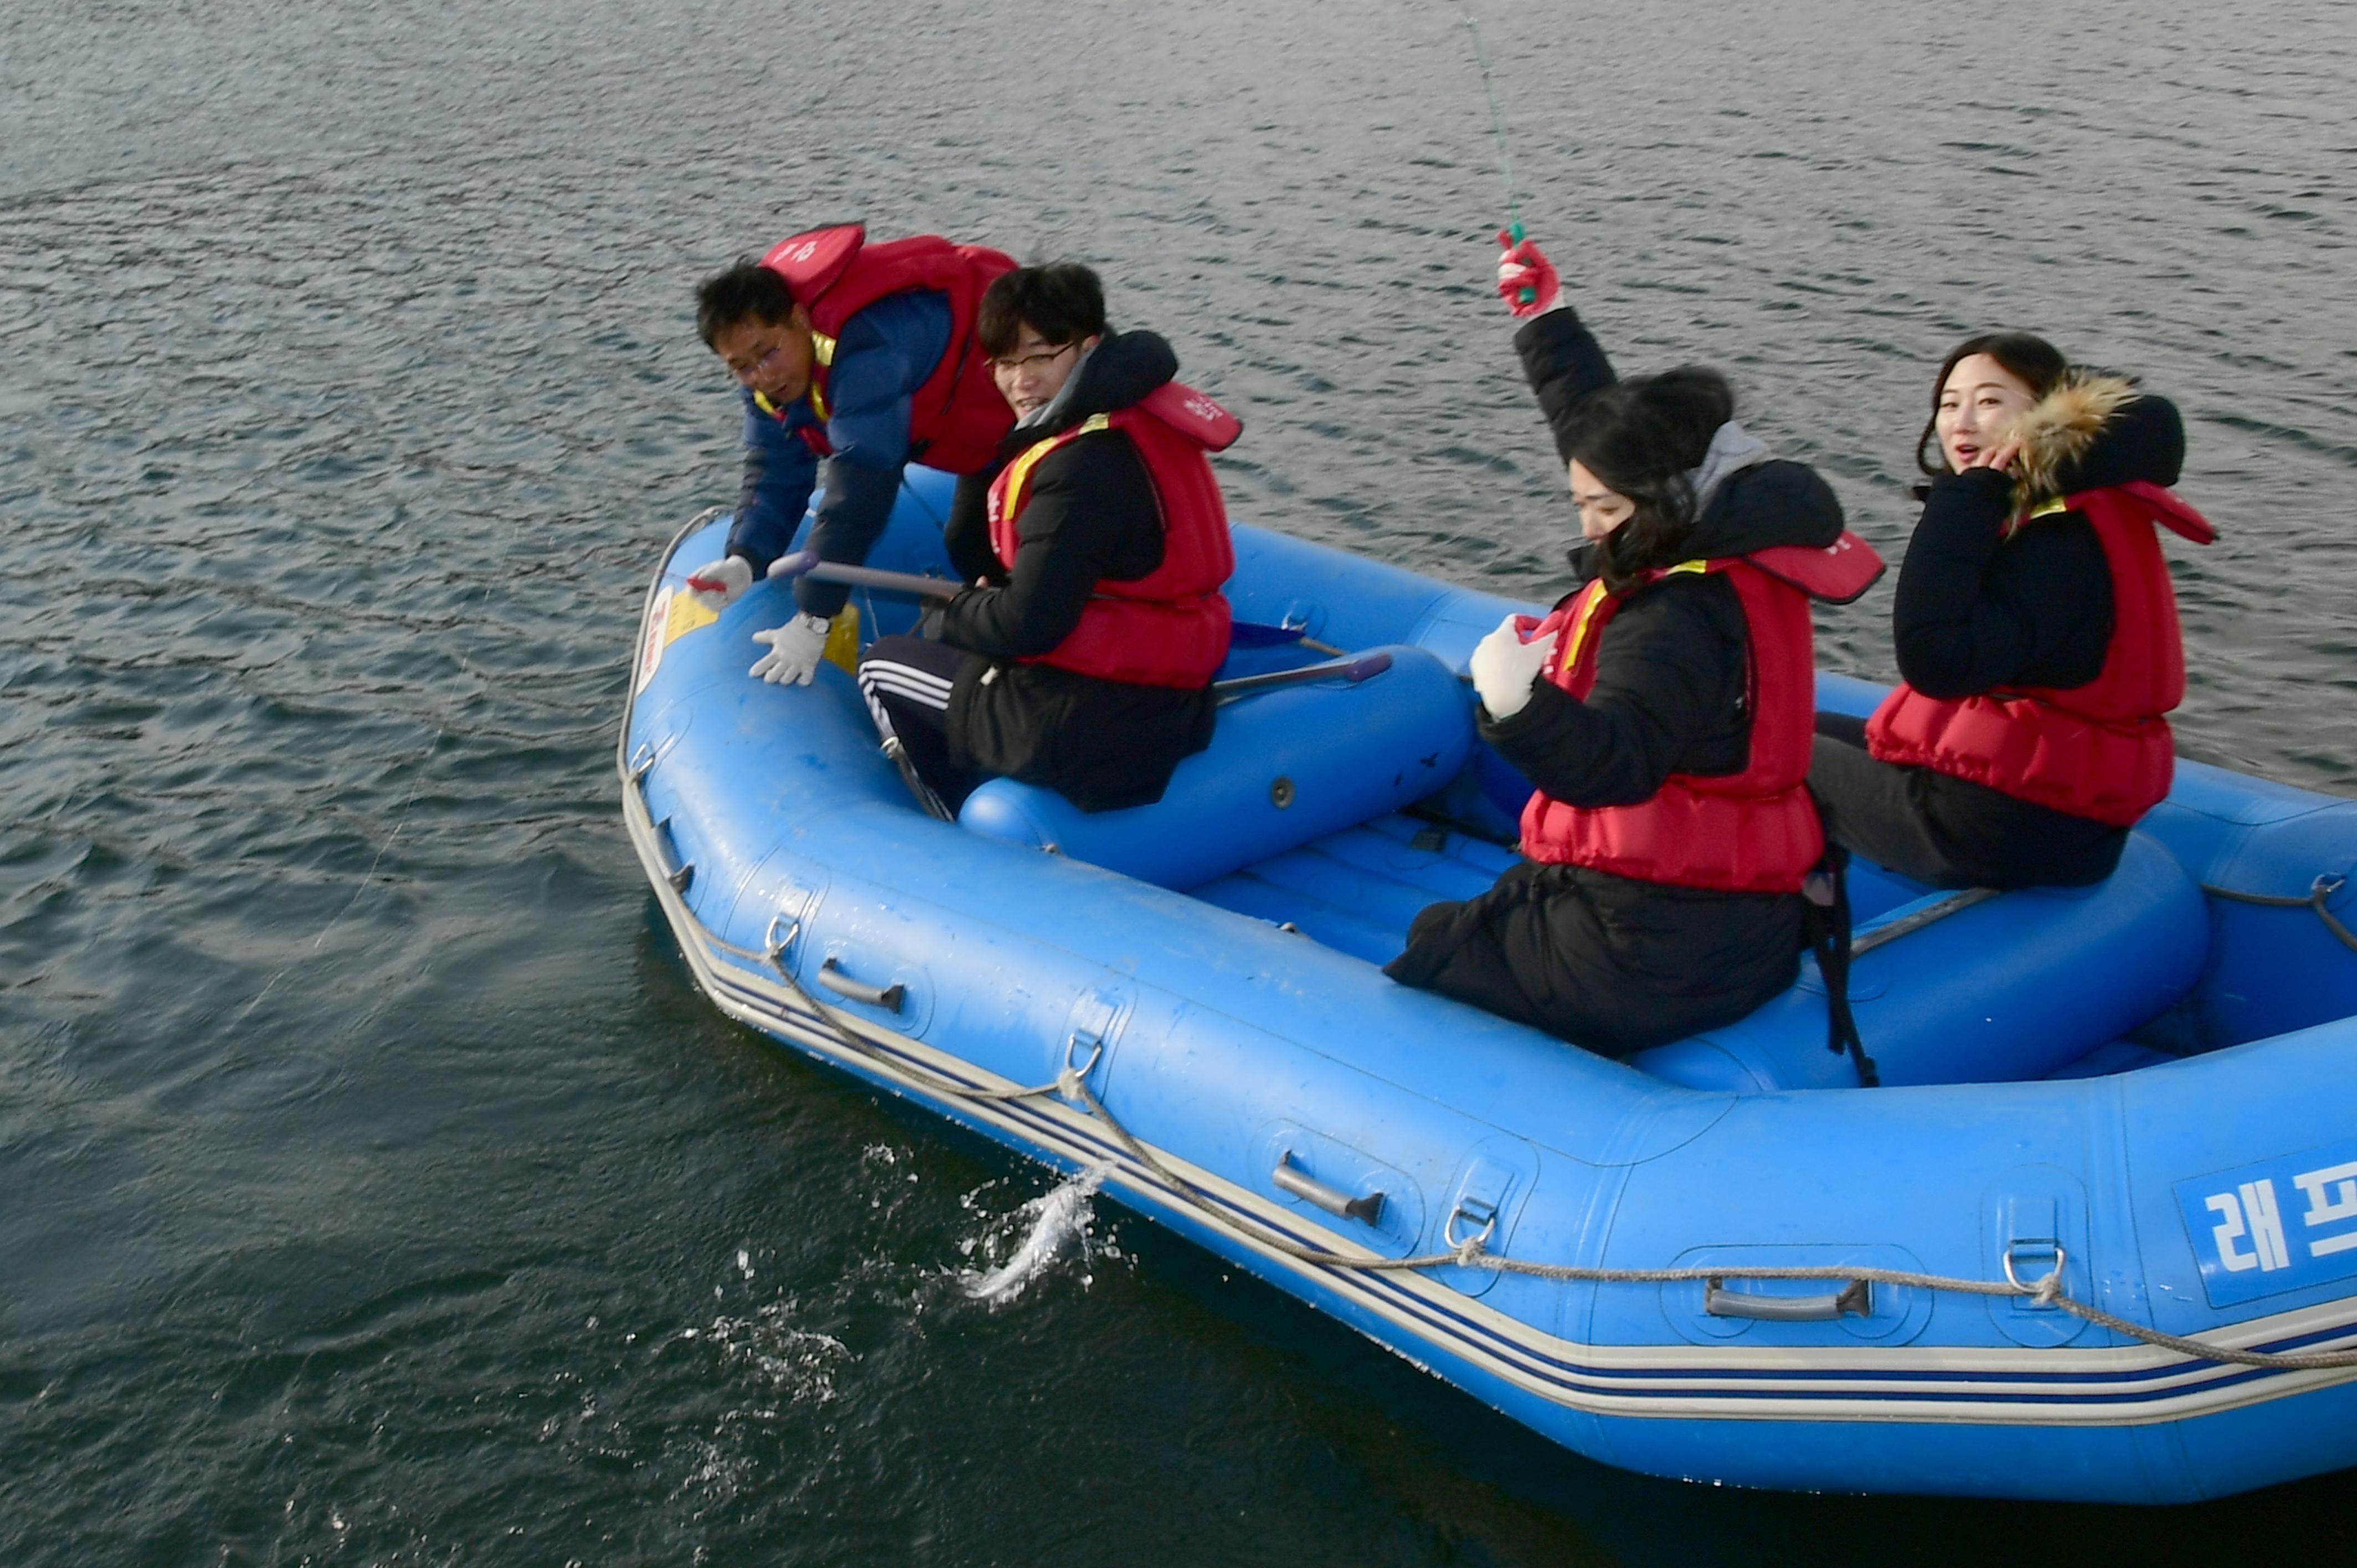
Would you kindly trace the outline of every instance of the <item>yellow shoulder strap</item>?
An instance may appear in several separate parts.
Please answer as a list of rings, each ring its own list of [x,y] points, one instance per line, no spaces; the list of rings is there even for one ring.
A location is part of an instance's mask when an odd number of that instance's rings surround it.
[[[1557,667],[1559,672],[1567,672],[1577,665],[1593,622],[1601,607],[1609,596],[1600,578],[1590,582],[1582,591],[1575,610],[1571,625],[1562,640],[1563,655]]]
[[[1036,443],[1023,451],[1007,467],[1003,515],[1010,521],[1020,512],[1032,470],[1049,452],[1079,435],[1110,428],[1110,420],[1105,414],[1095,414],[1059,436]]]
[[[1564,656],[1557,668],[1566,672],[1577,664],[1595,619],[1604,603],[1610,597],[1600,578],[1593,581],[1583,591],[1569,633],[1564,639]],[[1663,569],[1660,575],[1705,573],[1710,569],[1708,560],[1696,558]]]
[[[837,339],[813,330],[811,335],[815,366],[808,393],[813,411],[821,421],[831,419],[831,413],[825,395],[825,371],[831,368],[837,346]]]

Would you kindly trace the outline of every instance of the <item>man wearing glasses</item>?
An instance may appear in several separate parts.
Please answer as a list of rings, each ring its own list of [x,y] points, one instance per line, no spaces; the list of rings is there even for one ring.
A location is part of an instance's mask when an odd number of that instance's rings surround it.
[[[927,235],[870,245],[860,224],[800,233],[778,243],[758,263],[744,260],[702,281],[697,289],[699,333],[737,381],[746,409],[744,480],[725,559],[696,569],[694,597],[716,612],[735,600],[787,550],[824,467],[823,496],[806,544],[826,561],[861,564],[888,523],[908,461],[967,474],[988,465],[1013,418],[974,335],[981,297],[990,282],[1014,266],[1003,252]],[[809,684],[848,589],[803,577],[793,585],[798,614],[780,628],[754,634],[769,649],[748,672],[770,682]]]
[[[1178,762],[1210,743],[1216,699],[1208,685],[1228,652],[1231,610],[1221,590],[1234,566],[1225,510],[1207,455],[1232,443],[1241,426],[1224,408],[1174,380],[1178,361],[1168,343],[1151,331],[1110,332],[1099,278],[1085,266],[1063,263],[1014,270],[992,283],[979,308],[978,336],[1015,424],[990,466],[962,479],[944,534],[952,563],[969,585],[925,622],[927,636],[879,638],[861,659],[857,678],[885,742],[925,808],[947,818],[983,779],[1003,775],[1059,790],[1084,811],[1140,805],[1160,799]]]

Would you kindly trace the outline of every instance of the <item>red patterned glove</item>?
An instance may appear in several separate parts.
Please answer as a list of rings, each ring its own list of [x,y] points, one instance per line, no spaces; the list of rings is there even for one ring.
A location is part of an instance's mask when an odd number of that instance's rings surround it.
[[[1512,315],[1524,320],[1561,306],[1560,280],[1554,265],[1533,240],[1514,241],[1509,230],[1501,230],[1498,236],[1501,247],[1497,286]]]

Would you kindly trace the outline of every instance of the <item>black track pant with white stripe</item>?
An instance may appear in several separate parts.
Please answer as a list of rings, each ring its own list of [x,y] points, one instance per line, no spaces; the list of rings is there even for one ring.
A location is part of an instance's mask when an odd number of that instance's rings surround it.
[[[955,677],[971,654],[916,636],[890,636],[877,639],[859,660],[856,679],[888,754],[898,759],[922,803],[940,816],[952,817],[980,779],[952,765],[947,736],[947,710]]]

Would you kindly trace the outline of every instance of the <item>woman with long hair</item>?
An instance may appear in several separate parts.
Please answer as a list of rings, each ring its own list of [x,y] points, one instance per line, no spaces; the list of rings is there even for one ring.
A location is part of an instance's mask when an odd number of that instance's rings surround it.
[[[1809,781],[1826,807],[1828,832],[1848,850],[1893,871],[1938,886],[2075,886],[2101,881],[2116,866],[2129,827],[2169,791],[2174,757],[2167,714],[2184,694],[2183,654],[2174,596],[2154,524],[2207,543],[2210,525],[2170,491],[2184,457],[2183,430],[2176,407],[2122,379],[2073,368],[2043,338],[2014,332],[1977,336],[1957,346],[1942,364],[1916,456],[1931,484],[1898,583],[1893,616],[1900,685],[1867,722],[1823,715]]]

